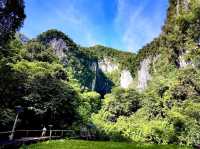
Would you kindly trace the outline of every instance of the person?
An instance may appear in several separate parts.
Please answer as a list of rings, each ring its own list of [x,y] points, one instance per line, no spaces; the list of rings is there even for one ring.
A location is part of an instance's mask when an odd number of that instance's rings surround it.
[[[42,135],[41,135],[43,138],[46,134],[46,132],[47,130],[45,126],[44,127],[42,130]]]

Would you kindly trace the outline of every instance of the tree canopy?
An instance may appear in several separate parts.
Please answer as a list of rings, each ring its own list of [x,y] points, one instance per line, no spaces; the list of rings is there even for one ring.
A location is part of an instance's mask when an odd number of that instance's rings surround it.
[[[0,43],[1,47],[12,35],[14,35],[17,30],[21,27],[26,16],[24,12],[24,1],[22,0],[1,0],[0,3]]]

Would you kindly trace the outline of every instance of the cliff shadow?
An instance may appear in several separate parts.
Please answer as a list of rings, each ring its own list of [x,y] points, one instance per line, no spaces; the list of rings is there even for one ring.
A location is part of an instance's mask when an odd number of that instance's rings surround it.
[[[99,93],[100,93],[102,98],[103,98],[105,94],[110,93],[112,88],[114,85],[114,83],[100,70],[98,70],[96,83],[95,90]]]

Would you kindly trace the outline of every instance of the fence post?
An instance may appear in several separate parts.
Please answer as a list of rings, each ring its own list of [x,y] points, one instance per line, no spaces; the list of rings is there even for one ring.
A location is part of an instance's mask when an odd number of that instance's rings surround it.
[[[17,122],[19,113],[17,113],[14,123],[11,134],[9,136],[9,140],[12,141],[14,136],[16,124]]]
[[[50,131],[50,141],[51,139],[52,133],[52,129],[53,125],[49,125]]]

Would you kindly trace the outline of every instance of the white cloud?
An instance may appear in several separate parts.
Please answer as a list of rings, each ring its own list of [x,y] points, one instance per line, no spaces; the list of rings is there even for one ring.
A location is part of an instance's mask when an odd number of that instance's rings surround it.
[[[144,10],[145,12],[145,7],[152,1],[146,0],[142,1],[141,5],[137,6],[133,6],[135,0],[131,0],[133,1],[127,0],[118,0],[118,4],[117,15],[115,20],[117,31],[121,27],[123,27],[122,31],[121,29],[122,35],[122,40],[125,47],[130,51],[135,52],[141,48],[147,43],[149,42],[160,33],[160,28],[155,24],[158,22],[152,22],[154,17],[155,18],[158,16],[148,16],[148,18],[143,15]]]
[[[150,12],[154,10],[146,10],[147,6],[151,5],[156,6],[155,10],[159,10],[164,8],[163,7],[159,8],[161,1],[163,5],[166,0],[155,0],[152,3],[152,0],[95,0],[95,3],[91,0],[58,0],[50,0],[49,2],[45,2],[42,0],[26,0],[27,4],[26,8],[28,16],[25,22],[24,26],[23,31],[32,37],[33,37],[45,30],[53,28],[56,28],[66,33],[79,44],[85,46],[89,46],[97,44],[103,44],[126,50],[132,50],[137,51],[143,45],[153,39],[160,31],[160,23],[163,17],[160,17],[160,12],[154,13],[152,17]],[[117,12],[116,9],[116,3],[117,5]]]
[[[53,18],[51,17],[49,22],[53,22],[53,24],[58,24],[56,23],[62,24],[62,29],[67,30],[67,32],[68,34],[71,29],[73,32],[73,34],[71,31],[71,34],[75,35],[80,37],[81,36],[85,38],[81,38],[80,44],[83,44],[89,46],[96,44],[97,42],[93,33],[94,33],[91,21],[90,20],[84,12],[79,11],[79,8],[77,8],[77,4],[76,1],[71,1],[69,6],[65,4],[67,3],[63,2],[64,5],[60,5],[52,6],[47,4],[48,9],[53,10],[55,17],[56,18]]]

